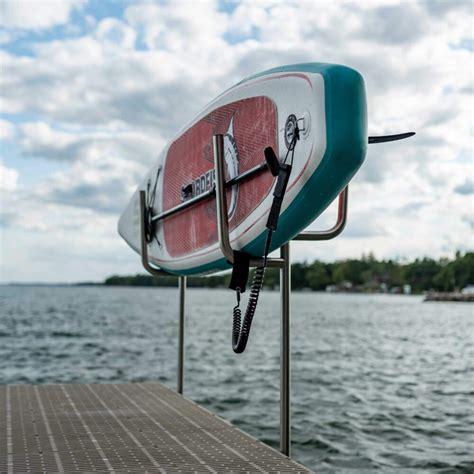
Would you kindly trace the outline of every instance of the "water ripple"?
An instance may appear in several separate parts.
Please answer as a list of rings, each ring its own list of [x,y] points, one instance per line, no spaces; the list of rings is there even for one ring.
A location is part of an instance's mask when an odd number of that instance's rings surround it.
[[[318,472],[338,473],[352,471],[474,473],[472,442],[474,424],[472,374],[474,370],[474,317],[470,306],[461,304],[423,305],[418,297],[300,293],[292,296],[292,453],[295,458]],[[0,317],[0,383],[159,381],[175,389],[177,353],[177,291],[173,289],[139,288],[27,288],[1,287],[2,311]],[[263,291],[247,351],[240,356],[233,355],[230,345],[232,295],[229,291],[190,289],[187,300],[185,392],[187,396],[274,447],[279,445],[279,294]]]

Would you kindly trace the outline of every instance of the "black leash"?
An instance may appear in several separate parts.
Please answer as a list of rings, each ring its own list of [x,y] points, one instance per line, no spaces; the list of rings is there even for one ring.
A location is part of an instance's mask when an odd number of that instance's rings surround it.
[[[241,294],[245,292],[249,273],[249,264],[250,256],[244,252],[234,251],[234,263],[231,281],[228,287],[236,291],[237,304],[233,309],[232,342],[232,347],[235,353],[242,353],[246,348],[253,318],[255,314],[260,292],[263,286],[264,276],[273,233],[277,228],[282,204],[292,168],[296,143],[299,139],[299,130],[295,122],[294,134],[289,144],[284,161],[280,163],[273,149],[269,147],[264,150],[266,162],[273,176],[278,177],[273,194],[273,200],[266,226],[268,230],[264,250],[263,265],[255,269],[252,279],[249,298],[242,323],[242,312],[240,308]],[[287,165],[287,161],[291,151],[291,161]]]

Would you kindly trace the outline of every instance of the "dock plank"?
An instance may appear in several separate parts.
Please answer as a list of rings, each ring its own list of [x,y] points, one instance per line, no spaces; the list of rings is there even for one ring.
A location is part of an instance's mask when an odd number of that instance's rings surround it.
[[[257,440],[189,400],[158,383],[112,384],[0,385],[0,469],[1,473],[56,472],[150,472],[273,473],[307,473],[311,471]]]

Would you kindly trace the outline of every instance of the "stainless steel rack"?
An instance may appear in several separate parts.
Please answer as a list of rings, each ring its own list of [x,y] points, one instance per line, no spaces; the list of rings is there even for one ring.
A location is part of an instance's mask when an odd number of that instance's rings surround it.
[[[291,437],[290,394],[290,305],[291,283],[290,245],[289,242],[280,248],[280,258],[267,258],[267,266],[280,268],[281,321],[280,366],[280,451],[290,457]],[[233,264],[233,250],[230,243],[226,193],[225,188],[229,186],[225,179],[224,140],[223,135],[219,134],[213,136],[214,164],[216,176],[215,183],[216,206],[218,229],[218,237],[221,251],[229,262]],[[295,236],[292,240],[305,241],[320,241],[333,239],[343,231],[347,218],[348,196],[348,186],[340,194],[338,200],[338,214],[336,223],[332,228],[321,231],[305,231]],[[179,276],[179,331],[178,351],[177,392],[183,395],[184,385],[185,294],[186,290],[186,276]],[[170,274],[150,264],[145,229],[146,191],[140,191],[141,256],[144,268],[151,274],[155,276],[171,275]],[[262,266],[262,258],[254,258],[250,262],[251,267]]]

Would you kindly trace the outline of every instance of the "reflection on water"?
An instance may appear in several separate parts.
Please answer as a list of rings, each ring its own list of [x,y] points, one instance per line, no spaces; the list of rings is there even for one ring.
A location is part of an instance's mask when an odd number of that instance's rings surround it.
[[[318,472],[343,472],[350,469],[369,470],[376,468],[399,471],[414,467],[419,472],[474,472],[473,438],[474,416],[472,407],[473,385],[474,321],[473,306],[460,303],[421,303],[420,297],[295,293],[292,302],[292,456]],[[177,353],[177,289],[87,287],[1,287],[0,292],[0,383],[104,382],[157,380],[175,388]],[[273,447],[278,447],[279,408],[279,294],[263,291],[246,353],[239,356],[232,353],[230,341],[231,311],[235,298],[231,291],[198,289],[188,291],[187,305],[185,394]]]

